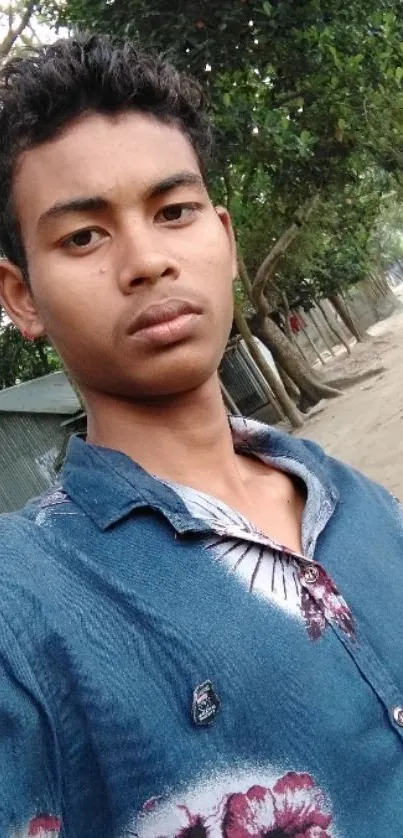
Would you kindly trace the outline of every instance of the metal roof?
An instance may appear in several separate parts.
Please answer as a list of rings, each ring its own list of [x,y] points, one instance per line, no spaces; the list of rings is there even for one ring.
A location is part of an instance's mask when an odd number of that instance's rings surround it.
[[[63,371],[58,371],[27,382],[22,383],[6,389],[0,390],[0,412],[32,413],[73,415],[81,409],[77,396],[70,384],[66,375]]]

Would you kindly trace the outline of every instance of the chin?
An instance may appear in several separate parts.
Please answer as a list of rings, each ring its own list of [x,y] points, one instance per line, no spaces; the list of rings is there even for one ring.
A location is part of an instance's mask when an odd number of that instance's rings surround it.
[[[99,361],[92,364],[91,374],[88,370],[74,370],[73,377],[86,393],[94,392],[114,398],[140,402],[156,399],[164,399],[196,390],[204,385],[216,375],[225,346],[211,338],[209,342],[204,341],[202,346],[184,346],[178,347],[151,359],[144,360],[129,358],[120,359],[118,365]]]
[[[179,363],[175,365],[170,369],[166,369],[150,376],[147,381],[139,382],[141,381],[134,382],[131,389],[132,397],[141,400],[164,398],[187,393],[196,390],[204,385],[213,377],[217,370],[218,364],[214,362],[209,365],[205,361],[203,365],[190,364],[183,365]]]

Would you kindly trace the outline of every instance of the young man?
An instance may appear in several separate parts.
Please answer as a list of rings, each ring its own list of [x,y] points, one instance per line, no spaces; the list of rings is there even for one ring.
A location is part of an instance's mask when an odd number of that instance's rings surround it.
[[[203,96],[196,84],[128,45],[113,47],[105,38],[66,40],[10,63],[1,75],[0,244],[6,257],[0,268],[2,302],[17,326],[34,338],[47,333],[81,390],[88,414],[88,438],[70,443],[60,487],[0,521],[0,835],[81,838],[244,838],[293,836],[301,838],[401,838],[403,831],[403,533],[400,506],[386,491],[327,456],[316,446],[239,417],[229,423],[220,395],[217,369],[232,321],[232,282],[236,273],[234,242],[227,211],[210,203],[203,177],[211,141]]]

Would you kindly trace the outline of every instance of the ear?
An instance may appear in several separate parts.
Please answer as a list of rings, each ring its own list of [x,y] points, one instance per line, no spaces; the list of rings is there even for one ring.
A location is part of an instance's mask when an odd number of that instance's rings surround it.
[[[230,247],[232,264],[232,274],[234,282],[238,274],[237,255],[237,250],[235,236],[232,224],[231,218],[226,208],[218,205],[215,210],[224,228],[228,238]]]
[[[45,334],[45,330],[42,322],[36,310],[34,299],[28,283],[24,278],[21,269],[11,262],[7,260],[0,260],[0,301],[11,319],[21,332],[26,332],[33,337],[39,337]]]

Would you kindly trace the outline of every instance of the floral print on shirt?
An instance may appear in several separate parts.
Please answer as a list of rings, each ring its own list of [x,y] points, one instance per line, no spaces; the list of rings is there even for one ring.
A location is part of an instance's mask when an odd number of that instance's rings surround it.
[[[30,821],[23,830],[12,834],[9,838],[59,838],[61,830],[61,820],[59,817],[51,815],[40,815],[30,820]]]
[[[234,791],[227,791],[231,783],[231,778],[217,778],[207,787],[199,786],[201,799],[197,800],[197,788],[182,802],[169,803],[159,799],[148,801],[134,828],[125,834],[125,838],[132,836],[139,838],[270,838],[335,838],[333,827],[333,816],[326,796],[309,774],[289,772],[269,781],[260,776],[253,782],[251,776],[232,780]]]
[[[316,641],[325,630],[327,623],[333,623],[350,637],[354,638],[354,623],[351,611],[332,580],[321,566],[275,542],[261,533],[256,526],[239,513],[222,502],[200,491],[177,484],[168,484],[177,492],[193,517],[203,520],[216,535],[206,541],[206,548],[233,573],[237,575],[250,592],[265,598],[291,616],[304,621],[309,638]]]

